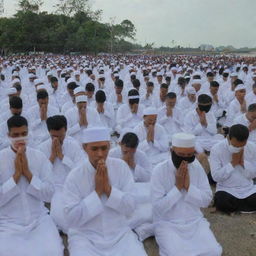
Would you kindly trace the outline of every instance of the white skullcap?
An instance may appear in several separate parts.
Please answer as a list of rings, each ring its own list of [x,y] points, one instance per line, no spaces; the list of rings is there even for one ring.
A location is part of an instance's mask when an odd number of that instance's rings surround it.
[[[85,144],[94,142],[109,141],[110,141],[110,129],[103,127],[90,127],[92,128],[85,129],[83,133],[82,139],[82,143],[86,143]]]
[[[80,75],[80,72],[79,71],[75,71],[74,74],[74,76]]]
[[[12,88],[8,88],[7,91],[7,95],[17,94],[15,93],[17,93],[17,89],[14,87],[10,87]]]
[[[253,73],[252,76],[252,78],[255,78],[256,77],[256,73]]]
[[[83,92],[85,93],[85,89],[82,87],[80,86],[74,89],[74,94],[77,94]]]
[[[36,78],[36,75],[35,75],[31,73],[31,74],[28,75],[29,80],[30,79],[33,78]]]
[[[47,92],[47,87],[43,84],[38,86],[37,87],[37,91],[42,90],[46,90]]]
[[[101,78],[105,78],[104,74],[99,74],[98,78],[101,79]]]
[[[195,84],[201,84],[202,83],[201,79],[193,79],[191,83],[192,85]]]
[[[85,102],[87,102],[87,96],[83,95],[81,95],[76,97],[75,96],[76,103]]]
[[[76,82],[74,78],[70,78],[67,80],[67,84],[71,83]]]
[[[157,72],[157,76],[162,76],[163,75],[162,72]]]
[[[236,86],[235,91],[235,92],[241,90],[246,90],[246,86],[244,84],[240,84]]]
[[[145,108],[143,112],[143,115],[157,115],[158,113],[156,108],[152,107],[147,107],[149,108]]]
[[[230,74],[230,77],[234,77],[238,76],[238,73],[234,72]]]
[[[189,87],[188,86],[186,90],[188,94],[191,94],[196,95],[196,91],[194,87],[190,86]]]
[[[13,72],[12,76],[19,76],[19,74],[16,70],[15,72]]]
[[[172,136],[172,146],[176,147],[185,148],[193,148],[195,145],[195,136],[193,134],[185,133],[177,133]]]
[[[12,86],[17,83],[20,83],[20,79],[16,78],[17,79],[12,80]]]
[[[119,77],[120,75],[118,73],[114,73],[114,77]]]
[[[34,82],[35,85],[42,84],[44,83],[42,79],[35,79]]]

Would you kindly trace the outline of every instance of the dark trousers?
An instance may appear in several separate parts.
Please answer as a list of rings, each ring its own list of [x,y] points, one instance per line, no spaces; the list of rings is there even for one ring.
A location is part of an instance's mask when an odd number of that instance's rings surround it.
[[[223,212],[228,213],[243,211],[247,212],[256,211],[256,193],[253,194],[248,197],[243,199],[239,199],[228,193],[223,191],[219,191],[215,193],[214,202],[216,209]]]

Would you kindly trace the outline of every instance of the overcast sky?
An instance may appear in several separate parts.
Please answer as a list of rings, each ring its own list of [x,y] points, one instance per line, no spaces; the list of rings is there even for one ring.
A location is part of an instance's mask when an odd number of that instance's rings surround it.
[[[215,46],[226,45],[232,45],[236,47],[256,47],[256,0],[90,0],[93,9],[102,9],[103,13],[102,18],[102,22],[107,22],[114,16],[117,23],[125,19],[131,20],[137,29],[137,42],[142,44],[154,42],[156,46],[173,46],[173,39],[175,45],[190,46],[195,47],[201,44],[211,44]],[[4,0],[5,10],[5,15],[11,16],[17,9],[17,0]],[[59,0],[44,0],[43,10],[50,12],[54,11],[53,5]]]

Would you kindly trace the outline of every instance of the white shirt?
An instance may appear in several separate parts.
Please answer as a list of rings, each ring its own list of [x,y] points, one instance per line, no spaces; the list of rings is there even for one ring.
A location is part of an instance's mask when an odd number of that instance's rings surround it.
[[[228,146],[229,144],[227,139],[220,142],[213,147],[211,151],[210,158],[211,173],[213,178],[217,183],[216,191],[224,191],[231,194],[235,197],[242,199],[247,197],[256,192],[256,187],[253,183],[252,179],[256,177],[256,145],[248,141],[244,149],[244,169],[242,166],[238,165],[234,167],[231,163],[232,157],[232,153],[230,153]]]

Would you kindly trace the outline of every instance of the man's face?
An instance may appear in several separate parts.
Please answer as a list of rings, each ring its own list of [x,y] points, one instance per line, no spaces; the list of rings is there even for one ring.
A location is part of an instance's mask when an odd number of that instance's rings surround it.
[[[171,107],[171,108],[175,107],[176,102],[176,98],[171,98],[173,99],[167,98],[166,101],[166,105],[167,107]]]
[[[84,109],[86,109],[87,103],[88,102],[79,102],[78,104],[77,102],[77,107],[79,110]]]
[[[83,144],[83,147],[88,156],[89,160],[94,167],[96,168],[99,161],[99,160],[103,160],[106,161],[110,147],[110,145],[109,141],[104,141],[100,142],[96,142],[85,144]]]
[[[15,127],[11,128],[9,132],[8,131],[8,136],[12,139],[16,139],[16,140],[12,145],[12,147],[16,150],[20,147],[25,147],[26,145],[26,141],[21,137],[25,137],[28,136],[28,127],[24,125],[24,126],[19,127]],[[21,140],[18,139],[21,138]]]
[[[256,120],[256,111],[252,111],[254,112],[247,112],[247,116],[251,123],[252,122],[255,120]]]
[[[125,155],[129,154],[130,155],[134,155],[136,151],[136,148],[134,148],[128,147],[121,143],[120,145],[121,147],[122,154]]]
[[[94,94],[94,91],[86,91],[86,94],[88,98],[92,98]]]
[[[196,83],[192,85],[195,89],[197,93],[201,88],[201,84],[197,83]]]
[[[123,89],[124,88],[115,86],[116,95],[117,94],[121,94],[121,93]]]
[[[48,104],[48,96],[47,98],[41,99],[38,100],[39,107],[41,108],[42,106],[46,106],[47,108]]]
[[[147,92],[152,93],[154,88],[153,86],[147,86]]]
[[[242,99],[244,99],[246,94],[246,90],[243,89],[241,90],[236,91],[235,95],[237,98],[238,99],[244,100]]]
[[[60,144],[63,144],[63,142],[65,138],[66,134],[66,130],[64,126],[63,128],[62,128],[59,130],[50,130],[49,132],[52,139],[57,138],[59,140]]]
[[[151,125],[155,125],[157,119],[157,115],[148,115],[144,116],[144,125],[147,127]]]
[[[162,82],[163,78],[162,76],[157,76],[157,80],[160,84]]]
[[[210,90],[210,91],[212,95],[216,95],[218,93],[219,87],[212,87],[211,85]]]
[[[58,87],[58,81],[56,81],[52,83],[52,87],[55,89],[59,88]]]
[[[188,97],[191,102],[195,102],[196,100],[196,94],[188,94]]]
[[[75,80],[79,82],[80,80],[80,75],[75,75]]]
[[[195,153],[195,149],[194,147],[188,148],[172,147],[172,149],[178,156],[183,157],[192,157]]]
[[[16,109],[18,108],[10,108],[10,110],[13,116],[14,115],[21,115],[22,112],[22,108]]]
[[[239,141],[235,138],[233,137],[231,140],[228,136],[229,143],[233,146],[239,148],[241,148],[245,146],[247,142],[247,140],[240,142],[242,141]]]
[[[160,91],[160,95],[163,97],[167,95],[168,91],[169,90],[165,88],[161,88]]]
[[[214,76],[208,76],[207,78],[209,82],[212,82],[214,80]]]

